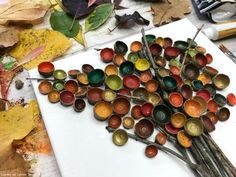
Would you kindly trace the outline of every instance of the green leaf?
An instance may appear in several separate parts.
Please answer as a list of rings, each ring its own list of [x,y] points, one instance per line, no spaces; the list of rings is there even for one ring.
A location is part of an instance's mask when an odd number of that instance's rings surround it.
[[[62,33],[68,37],[75,37],[78,33],[81,28],[81,26],[78,20],[75,20],[73,25],[71,29],[71,26],[73,22],[73,18],[64,12],[60,11],[55,11],[51,14],[50,21],[50,22],[52,29],[58,31]]]
[[[3,64],[4,69],[8,70],[12,69],[15,64],[15,61],[10,61],[10,62]]]
[[[111,15],[114,8],[114,4],[110,3],[105,3],[107,4],[102,4],[96,7],[94,11],[85,19],[85,29],[86,33],[88,31],[94,30],[101,26],[102,24],[106,22],[109,16]]]

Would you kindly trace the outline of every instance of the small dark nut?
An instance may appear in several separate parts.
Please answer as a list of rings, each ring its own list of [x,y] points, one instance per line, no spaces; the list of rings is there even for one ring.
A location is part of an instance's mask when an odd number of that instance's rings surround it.
[[[23,88],[24,84],[24,82],[20,80],[16,80],[15,83],[15,88],[19,90]]]

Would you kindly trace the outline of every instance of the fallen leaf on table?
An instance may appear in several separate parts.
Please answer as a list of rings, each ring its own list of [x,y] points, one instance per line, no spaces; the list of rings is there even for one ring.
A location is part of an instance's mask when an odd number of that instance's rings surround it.
[[[48,5],[35,4],[28,0],[9,0],[8,4],[0,5],[0,23],[1,25],[5,25],[11,22],[17,23],[17,22],[22,24],[23,23],[37,24],[42,22],[43,18],[45,15],[49,7]]]
[[[14,71],[10,71],[9,69],[9,71],[5,70],[4,71],[0,70],[0,98],[7,99],[7,95],[9,86],[11,81],[15,74],[15,72]]]
[[[7,47],[12,46],[18,42],[18,38],[19,28],[15,27],[11,27],[0,25],[0,48],[3,47]]]
[[[0,149],[0,154],[4,154],[9,148],[10,147],[13,140],[22,139],[32,131],[36,126],[39,119],[39,110],[37,102],[33,99],[30,103],[23,107],[23,105],[18,104],[10,108],[9,110],[0,112],[0,140],[1,144]],[[1,159],[0,164],[2,164],[5,159]]]
[[[74,40],[75,40],[80,44],[85,47],[86,47],[87,44],[86,43],[85,37],[83,31],[82,27],[81,27],[78,33],[74,38]]]
[[[134,26],[136,24],[142,25],[146,25],[148,26],[150,22],[144,18],[136,11],[132,14],[125,14],[121,16],[117,15],[115,15],[116,21],[116,27],[115,27],[111,30],[109,31],[111,32],[117,28],[117,27],[120,28],[130,28]]]
[[[81,26],[78,19],[77,21],[76,18],[73,22],[73,18],[66,13],[62,11],[55,11],[51,14],[50,18],[50,22],[52,29],[53,29],[62,33],[68,37],[75,37],[78,33],[82,27]]]
[[[37,67],[41,62],[46,61],[52,61],[56,58],[62,55],[68,50],[71,45],[71,41],[67,38],[61,33],[56,31],[44,29],[38,29],[40,30],[32,29],[27,29],[29,30],[24,30],[19,33],[19,41],[14,49],[9,52],[10,55],[17,59],[18,62],[22,62],[25,58],[30,59],[26,56],[36,57],[34,59],[23,65],[27,70]],[[43,47],[43,52],[42,50]]]
[[[30,162],[25,160],[24,159],[22,155],[17,153],[12,147],[9,147],[9,150],[6,152],[2,153],[4,154],[1,154],[0,162],[1,160],[2,162],[0,165],[0,176],[11,176],[18,177],[27,176],[28,173],[30,169]],[[5,160],[2,160],[3,159]]]
[[[167,0],[169,1],[165,1],[151,4],[151,9],[152,9],[154,13],[153,22],[154,25],[158,26],[169,23],[169,22],[177,20],[182,18],[187,14],[191,12],[191,9],[189,0]]]
[[[110,3],[105,3],[107,4],[102,4],[96,7],[92,13],[87,17],[86,16],[85,23],[85,29],[86,33],[88,31],[94,30],[101,26],[102,24],[106,22],[109,17],[114,9],[114,4]]]
[[[23,154],[28,153],[34,153],[49,154],[53,151],[50,150],[52,150],[48,135],[42,119],[40,119],[39,123],[38,123],[36,128],[31,131],[24,139],[20,140],[16,140],[12,142],[13,147],[17,149],[17,151],[23,153]]]

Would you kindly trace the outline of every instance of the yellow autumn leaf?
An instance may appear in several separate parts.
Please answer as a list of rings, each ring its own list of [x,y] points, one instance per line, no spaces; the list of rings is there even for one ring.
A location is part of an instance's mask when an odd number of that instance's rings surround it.
[[[85,38],[82,27],[81,27],[77,35],[77,36],[74,37],[74,40],[78,42],[80,44],[85,47],[87,47],[86,41]]]
[[[33,99],[30,103],[23,107],[22,105],[16,105],[10,108],[9,110],[0,112],[0,140],[1,144],[0,149],[0,154],[4,154],[6,150],[8,150],[13,140],[21,139],[23,138],[31,132],[36,126],[38,121],[39,115],[40,114],[37,102]]]
[[[26,60],[31,61],[23,65],[26,69],[31,69],[37,67],[41,62],[46,61],[52,61],[56,58],[63,55],[69,48],[72,44],[70,40],[61,33],[53,30],[45,29],[26,29],[28,30],[24,30],[19,33],[19,40],[16,46],[13,50],[11,50],[9,54],[13,57],[17,59],[18,62],[24,62],[22,61]],[[29,58],[32,58],[33,60],[29,60]]]

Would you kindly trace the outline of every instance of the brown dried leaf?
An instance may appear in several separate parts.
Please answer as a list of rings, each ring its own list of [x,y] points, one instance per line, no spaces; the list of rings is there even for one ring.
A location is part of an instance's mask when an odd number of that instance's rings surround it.
[[[1,144],[0,149],[0,154],[6,153],[6,149],[9,149],[9,147],[13,141],[14,140],[18,139],[22,139],[27,135],[36,127],[39,117],[39,109],[36,101],[34,100],[24,107],[23,106],[18,104],[12,107],[7,111],[1,111],[0,114],[0,140]],[[0,164],[2,164],[1,160]]]
[[[191,12],[191,8],[189,2],[189,0],[167,0],[165,1],[156,3],[152,3],[151,5],[151,9],[152,9],[154,13],[153,22],[154,25],[158,26],[169,23],[169,22],[177,20],[182,18],[187,14]]]
[[[15,74],[15,72],[13,71],[1,71],[0,69],[0,98],[7,99],[8,89],[9,86],[11,81]]]
[[[15,27],[11,27],[0,25],[0,47],[8,47],[12,46],[16,43],[18,42],[18,38],[19,28]]]
[[[22,23],[35,24],[41,23],[49,7],[48,5],[35,4],[28,0],[10,0],[7,4],[1,5],[0,6],[0,23],[1,25],[5,25],[11,22],[17,23],[18,22],[22,24]]]
[[[13,177],[27,176],[28,173],[30,168],[30,162],[25,160],[24,159],[21,154],[16,153],[15,149],[14,149],[11,147],[8,148],[10,149],[2,154],[1,155],[0,162],[1,160],[0,169],[0,176],[15,176]]]
[[[31,153],[50,154],[52,149],[51,146],[47,132],[42,119],[41,118],[39,123],[38,123],[36,128],[29,133],[24,139],[20,140],[14,140],[12,144],[17,150],[17,152],[21,152],[24,154],[29,152]]]

